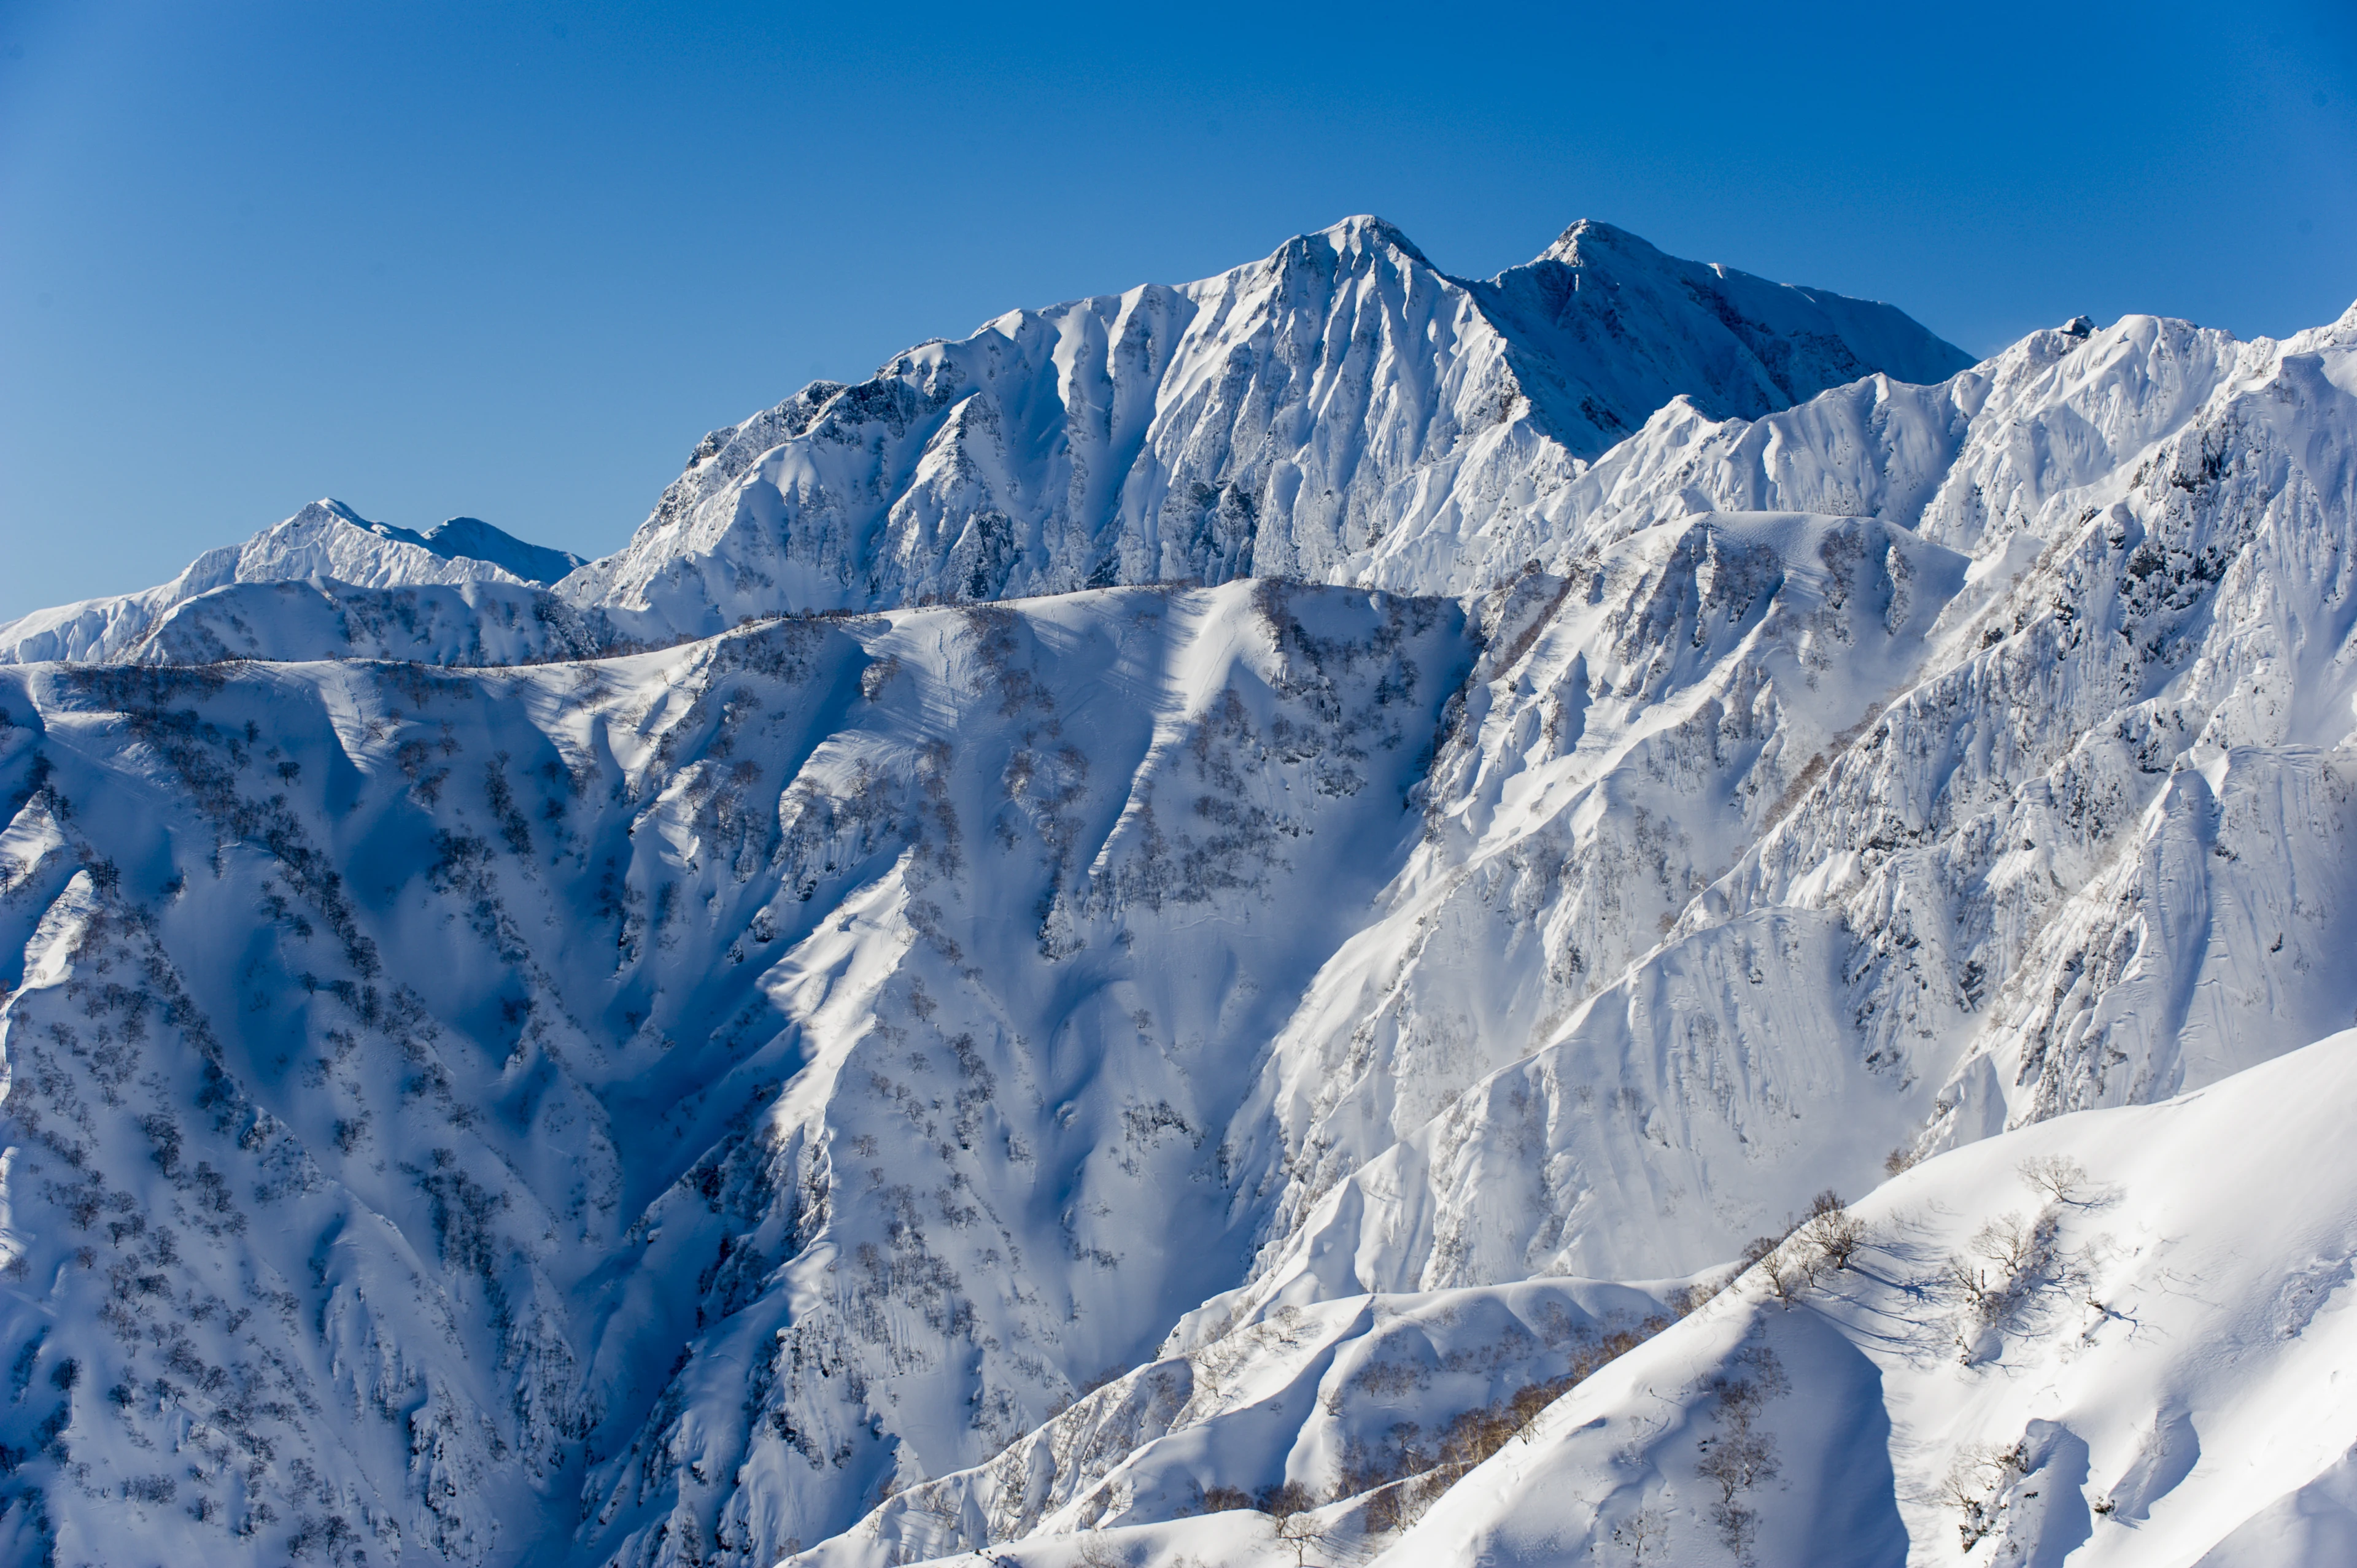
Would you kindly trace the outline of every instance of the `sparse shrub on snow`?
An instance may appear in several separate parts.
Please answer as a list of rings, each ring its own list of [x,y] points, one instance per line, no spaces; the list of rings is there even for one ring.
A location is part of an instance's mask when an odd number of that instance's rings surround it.
[[[1760,1425],[1768,1402],[1789,1391],[1790,1383],[1775,1356],[1763,1343],[1748,1347],[1735,1358],[1740,1375],[1720,1375],[1710,1381],[1712,1433],[1700,1442],[1699,1474],[1719,1488],[1710,1514],[1724,1544],[1738,1563],[1749,1565],[1758,1528],[1758,1513],[1746,1499],[1762,1484],[1781,1475],[1781,1464],[1772,1437]]]

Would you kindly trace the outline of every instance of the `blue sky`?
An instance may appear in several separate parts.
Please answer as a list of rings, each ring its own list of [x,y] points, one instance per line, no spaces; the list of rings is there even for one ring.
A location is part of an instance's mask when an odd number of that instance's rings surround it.
[[[1483,275],[1526,259],[1582,215],[1626,226],[1674,252],[1895,302],[1976,353],[2071,315],[2158,311],[2256,335],[2326,321],[2357,298],[2357,5],[2340,0],[2176,5],[993,7],[834,5],[822,7],[27,3],[0,0],[0,614],[147,585],[327,493],[406,527],[471,512],[533,540],[595,555],[620,544],[705,430],[775,402],[813,376],[856,377],[913,340],[963,332],[1006,307],[1214,273],[1355,210],[1391,218],[1448,271]]]

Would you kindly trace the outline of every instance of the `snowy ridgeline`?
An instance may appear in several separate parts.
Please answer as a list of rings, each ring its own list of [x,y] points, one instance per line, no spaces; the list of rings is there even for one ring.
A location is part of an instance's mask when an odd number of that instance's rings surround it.
[[[1936,382],[1969,360],[1894,308],[1666,256],[1629,233],[1583,221],[1532,263],[1482,283],[1448,277],[1388,223],[1359,217],[1291,242],[1265,261],[1182,287],[1154,286],[997,317],[964,340],[916,346],[857,385],[815,382],[775,407],[708,435],[625,549],[587,565],[461,518],[420,537],[322,500],[238,548],[210,553],[169,585],[0,624],[0,660],[370,657],[484,665],[660,646],[734,628],[749,616],[997,599],[1111,585],[1275,575],[1428,593],[1483,588],[1563,531],[1570,481],[1594,458],[1677,398],[1707,418],[1758,416],[1872,372]]]
[[[2337,1560],[2357,1537],[2356,1436],[2334,1399],[2357,1229],[2336,1138],[2356,1073],[2357,784],[2357,317],[2278,344],[2145,317],[2042,333],[1934,385],[1857,374],[1944,350],[1894,312],[1680,263],[1596,225],[1491,284],[1447,280],[1387,228],[1351,223],[1211,283],[1017,316],[715,436],[629,550],[549,585],[479,539],[440,553],[318,507],[280,527],[252,577],[50,615],[78,659],[0,668],[0,967],[7,1063],[0,1550],[25,1560],[697,1564],[1399,1563],[2175,1563],[2265,1568]],[[1187,533],[1171,504],[1180,474],[1227,474],[1250,499]],[[963,576],[985,515],[1016,520],[1007,575]]]

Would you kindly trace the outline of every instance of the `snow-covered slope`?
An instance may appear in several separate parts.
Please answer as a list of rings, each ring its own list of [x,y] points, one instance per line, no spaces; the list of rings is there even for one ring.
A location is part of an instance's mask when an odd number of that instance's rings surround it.
[[[519,581],[551,585],[585,564],[583,558],[569,552],[531,544],[476,518],[461,517],[447,520],[421,534],[379,523],[367,525],[382,536],[422,548],[447,560],[488,564]]]
[[[1240,1278],[1254,1236],[1219,1139],[1302,981],[1353,925],[1418,828],[1405,797],[1468,655],[1453,605],[1244,583],[767,627],[636,659],[450,675],[404,663],[24,667],[0,674],[0,779],[16,819],[1,841],[11,1294],[0,1305],[22,1396],[0,1416],[15,1529],[50,1534],[60,1561],[197,1560],[365,1546],[372,1559],[694,1561],[726,1539],[752,1561],[850,1523],[879,1487],[974,1463],[1094,1379],[1138,1361],[1207,1291]]]
[[[333,585],[377,590],[477,583],[519,585],[552,584],[583,563],[568,553],[527,544],[475,518],[453,518],[424,534],[364,519],[332,499],[315,502],[241,544],[205,553],[171,582],[145,591],[35,612],[0,627],[0,663],[49,660],[167,661],[225,656],[202,638],[188,645],[161,630],[184,607],[237,585]],[[248,649],[243,628],[221,641],[229,655],[275,658],[327,657],[349,651],[375,652],[365,639],[339,646],[289,635],[289,627],[253,628]],[[199,615],[215,619],[271,617],[259,604],[207,606]]]
[[[124,663],[199,664],[236,658],[296,662],[324,659],[397,660],[439,665],[500,666],[621,652],[634,648],[600,612],[577,610],[536,585],[478,578],[452,584],[368,588],[317,576],[306,581],[232,584],[184,600],[164,611],[141,637],[116,655]]]
[[[1538,1268],[1659,1275],[1698,1269],[1813,1184],[1869,1179],[1895,1114],[1923,1129],[1907,1143],[1934,1148],[2064,1109],[2158,1099],[2345,1024],[2357,991],[2332,956],[2352,944],[2352,516],[2357,516],[2357,402],[2332,378],[2357,361],[2356,314],[2287,344],[2249,344],[2147,318],[2087,338],[2041,334],[1949,389],[1905,393],[1904,406],[1971,404],[1944,477],[1864,532],[1746,552],[1720,512],[1630,528],[1629,510],[1603,514],[1577,555],[1494,596],[1487,614],[1504,647],[1486,657],[1423,794],[1431,830],[1374,923],[1329,963],[1279,1043],[1268,1090],[1284,1138],[1256,1158],[1297,1236],[1264,1260],[1265,1292],[1318,1254],[1323,1288],[1401,1289],[1507,1278]],[[1806,441],[1887,388],[1858,387],[1712,440],[1773,457],[1798,483],[1694,463],[1679,495],[1718,502],[1824,500],[1828,457],[1927,446],[1893,418],[1880,445]],[[1791,1139],[1814,1152],[1805,1169],[1762,1174]]]
[[[1969,360],[1894,309],[1670,258],[1621,231],[1581,222],[1538,260],[1482,284],[1448,277],[1392,225],[1361,216],[1291,242],[1265,261],[1178,288],[1157,286],[998,317],[967,339],[913,348],[857,386],[815,383],[771,410],[708,435],[629,547],[566,580],[569,597],[610,611],[643,637],[711,633],[747,613],[992,598],[1124,583],[1279,575],[1429,593],[1483,588],[1514,566],[1544,507],[1587,463],[1679,394],[1717,416],[1763,414],[1871,372],[1936,381]]]
[[[1435,1460],[1492,1410],[1519,1423],[1616,1354],[1667,1325],[1674,1292],[1558,1277],[1411,1295],[1376,1294],[1286,1308],[1179,1355],[1168,1355],[1098,1390],[985,1464],[899,1491],[852,1529],[792,1561],[800,1568],[869,1568],[1170,1521],[1235,1508],[1290,1482],[1312,1498],[1362,1498],[1402,1479],[1403,1451],[1412,1444]],[[1244,1556],[1270,1543],[1265,1520],[1245,1526]]]
[[[2357,1411],[2336,1387],[2357,1358],[2357,1320],[2347,1288],[2357,1262],[2357,1172],[2341,1129],[2357,1093],[2357,1034],[2342,1034],[2164,1104],[2073,1113],[1925,1162],[1848,1208],[1844,1265],[1807,1229],[1679,1322],[1637,1322],[1633,1347],[1596,1367],[1598,1306],[1630,1322],[1643,1305],[1565,1279],[1299,1308],[1092,1397],[1087,1413],[1100,1430],[1163,1378],[1171,1434],[1148,1437],[1076,1508],[993,1521],[997,1561],[1025,1567],[1366,1561],[1394,1568],[1475,1563],[2135,1564],[2141,1568],[2314,1568],[2345,1562],[2357,1536]],[[969,1561],[960,1532],[1039,1459],[1019,1445],[999,1467],[936,1482],[804,1560],[813,1564]],[[1419,1497],[1415,1481],[1383,1483],[1380,1445],[1421,1443],[1493,1407],[1507,1424],[1482,1462]],[[1290,1480],[1314,1506],[1280,1535],[1270,1514],[1210,1489],[1253,1491]],[[1249,1441],[1218,1442],[1218,1400],[1259,1419]],[[1494,1368],[1539,1396],[1521,1409],[1468,1371]],[[1069,1471],[1091,1466],[1084,1437],[1057,1455]]]
[[[1864,1240],[1856,1260],[1781,1305],[1757,1273],[1566,1401],[1376,1560],[1388,1565],[1559,1562],[1593,1543],[1600,1555],[1644,1511],[1661,1521],[1663,1562],[1723,1561],[1739,1533],[1760,1562],[2192,1565],[2292,1568],[2343,1562],[2357,1530],[2346,1479],[2357,1444],[2357,1412],[2334,1386],[2357,1360],[2357,1323],[2346,1290],[2357,1245],[2357,1179],[2340,1127],[2357,1095],[2357,1035],[2344,1034],[2163,1105],[2081,1113],[1987,1141],[1918,1166],[1857,1206]],[[1775,1461],[1733,1490],[1700,1472],[1711,1450],[1738,1441],[1738,1381],[1751,1385],[1750,1421]],[[1775,1263],[1797,1268],[1809,1246],[1796,1240]]]

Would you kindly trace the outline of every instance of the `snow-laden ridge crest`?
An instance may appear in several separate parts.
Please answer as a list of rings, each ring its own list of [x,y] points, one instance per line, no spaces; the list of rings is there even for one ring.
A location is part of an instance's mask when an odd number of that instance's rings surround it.
[[[1537,542],[1565,533],[1573,483],[1588,464],[1680,397],[1706,418],[1765,414],[1870,372],[1937,381],[1968,360],[1894,309],[1669,257],[1624,231],[1584,221],[1532,263],[1478,283],[1442,274],[1396,226],[1362,215],[1291,240],[1265,259],[1201,281],[1006,312],[967,338],[917,344],[856,385],[815,381],[776,406],[705,436],[628,546],[594,564],[520,542],[474,519],[455,519],[425,534],[370,521],[327,500],[144,593],[39,612],[0,628],[0,656],[16,660],[386,656],[461,664],[531,656],[532,621],[553,625],[544,653],[655,645],[714,634],[750,617],[996,599],[1127,584],[1279,576],[1418,593],[1479,591],[1512,573]],[[300,632],[260,627],[236,605],[184,606],[232,585],[317,582],[324,604],[305,603]],[[469,582],[521,589],[488,596],[522,633],[475,639],[451,630],[475,602],[440,590]],[[406,598],[345,600],[336,585]]]
[[[1682,393],[1714,416],[1768,413],[1870,371],[1938,381],[1968,360],[1892,309],[1677,261],[1604,225],[1580,225],[1540,260],[1480,284],[1448,277],[1390,223],[1361,216],[1290,242],[1265,261],[1177,289],[1157,286],[996,317],[971,339],[920,345],[856,387],[817,382],[760,416],[709,435],[629,547],[566,582],[564,592],[633,625],[700,632],[746,613],[1006,596],[1131,582],[1283,575],[1430,592],[1482,587],[1516,565],[1523,537],[1550,531],[1550,509],[1585,465]]]

